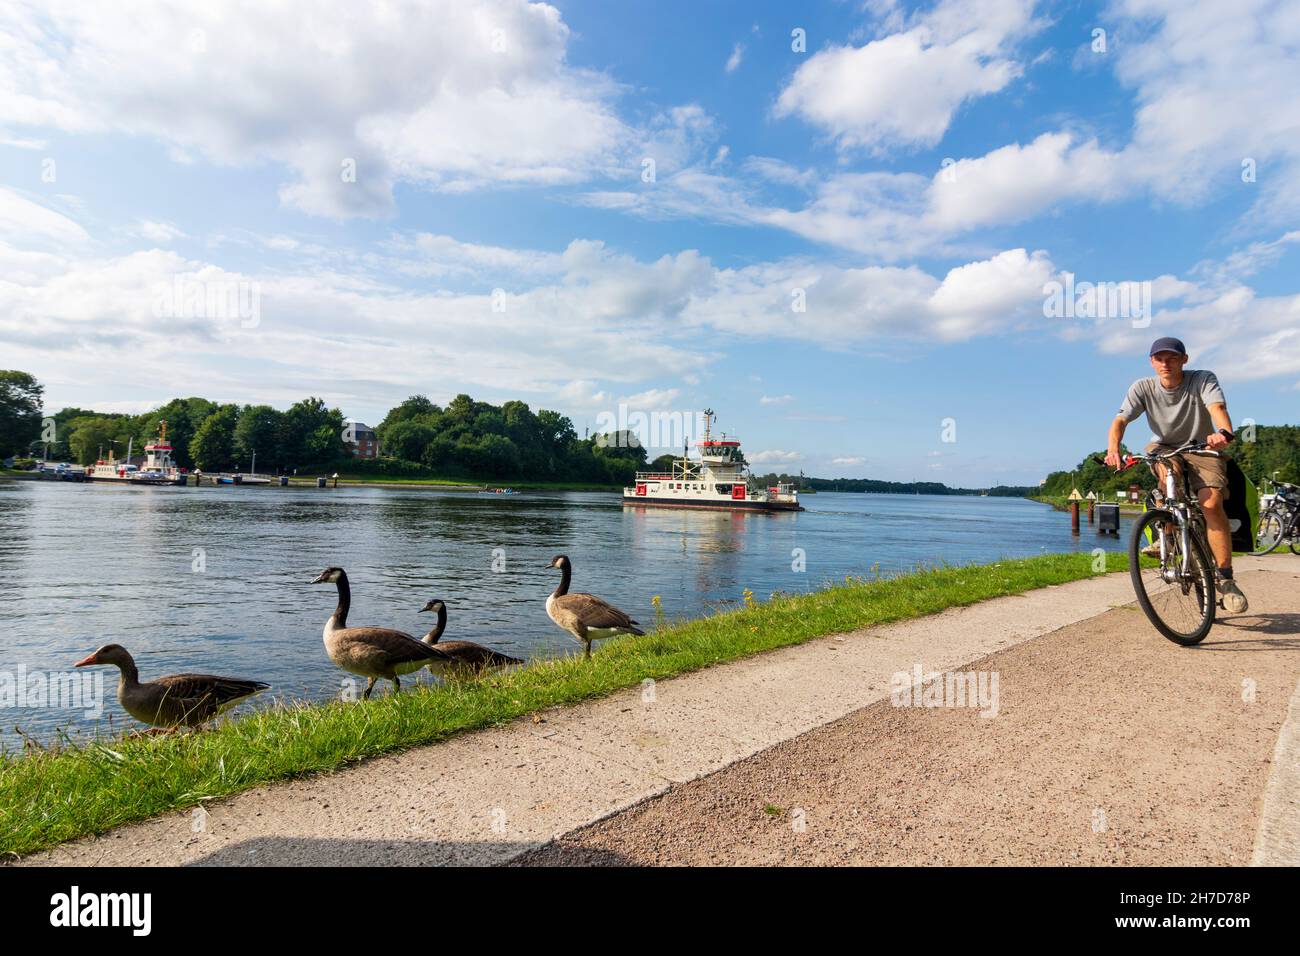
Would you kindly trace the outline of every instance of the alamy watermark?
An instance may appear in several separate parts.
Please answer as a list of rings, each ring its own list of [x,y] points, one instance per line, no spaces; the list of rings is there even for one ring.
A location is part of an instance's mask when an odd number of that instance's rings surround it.
[[[230,279],[195,279],[176,275],[171,283],[157,283],[153,291],[153,313],[156,318],[209,319],[224,321],[238,320],[241,328],[256,328],[260,323],[261,284],[255,281]]]
[[[1152,322],[1152,290],[1150,281],[1102,282],[1076,282],[1073,274],[1065,273],[1065,281],[1049,281],[1043,285],[1044,300],[1043,315],[1048,318],[1130,319],[1133,328],[1147,328]]]
[[[704,434],[707,424],[704,413],[695,411],[653,411],[629,410],[627,403],[620,403],[616,411],[602,411],[596,416],[597,445],[601,447],[639,447],[669,449],[680,449]]]
[[[104,708],[103,673],[79,671],[29,671],[20,663],[16,671],[0,671],[0,708],[23,708],[32,707],[83,710],[86,719],[95,719],[101,716]]]
[[[891,679],[891,701],[894,707],[922,707],[929,708],[978,707],[982,718],[995,717],[999,711],[998,671],[924,672],[922,664],[917,661],[911,673],[904,671],[896,672]]]

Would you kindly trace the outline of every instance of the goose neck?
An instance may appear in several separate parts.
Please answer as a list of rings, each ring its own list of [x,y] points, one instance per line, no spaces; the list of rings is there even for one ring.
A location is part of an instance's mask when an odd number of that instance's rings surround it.
[[[119,685],[120,689],[135,687],[139,685],[139,680],[138,669],[134,661],[129,655],[122,660],[115,661],[120,673]]]
[[[350,586],[345,573],[340,573],[337,584],[339,602],[332,617],[336,627],[341,628],[346,627],[346,621],[350,606]]]
[[[561,567],[562,573],[560,582],[553,593],[553,596],[558,598],[567,594],[570,585],[571,577],[571,566],[566,564]]]
[[[447,611],[444,604],[437,609],[437,619],[434,625],[425,636],[424,641],[429,644],[436,644],[439,639],[444,632],[447,620]]]

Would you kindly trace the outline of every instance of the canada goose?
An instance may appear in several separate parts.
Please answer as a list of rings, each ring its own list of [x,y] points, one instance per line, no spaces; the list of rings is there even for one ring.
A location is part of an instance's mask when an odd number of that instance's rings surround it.
[[[432,672],[443,673],[450,670],[478,671],[524,663],[523,661],[495,651],[472,641],[454,640],[438,643],[447,623],[447,608],[443,601],[434,598],[426,603],[420,612],[433,611],[438,615],[435,624],[421,640],[424,644],[435,645],[455,662],[448,667],[432,661],[428,666]]]
[[[590,658],[592,641],[622,634],[644,635],[644,631],[624,612],[593,595],[585,593],[568,593],[572,567],[567,555],[558,555],[545,567],[562,569],[561,582],[546,601],[546,609],[549,617],[559,626],[569,632],[585,646],[585,657]]]
[[[139,682],[137,667],[130,653],[120,644],[109,644],[101,647],[74,666],[113,665],[119,668],[118,700],[127,712],[141,722],[164,727],[196,727],[212,719],[239,702],[269,688],[269,684],[257,681],[188,673],[166,676],[144,683]]]
[[[393,680],[396,692],[400,692],[399,675],[412,673],[434,662],[450,662],[450,657],[439,649],[421,642],[409,634],[398,630],[371,626],[348,627],[346,621],[350,605],[350,588],[345,570],[337,567],[329,567],[310,583],[333,583],[337,585],[340,603],[325,625],[323,635],[326,651],[332,661],[346,671],[370,678],[362,699],[369,699],[378,678]]]

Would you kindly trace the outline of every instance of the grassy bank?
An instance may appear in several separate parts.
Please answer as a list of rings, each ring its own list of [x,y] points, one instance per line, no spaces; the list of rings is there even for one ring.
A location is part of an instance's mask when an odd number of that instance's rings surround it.
[[[601,696],[649,678],[657,680],[821,636],[936,612],[943,609],[1092,576],[1091,553],[1043,556],[982,566],[932,568],[893,578],[856,578],[808,595],[780,596],[734,610],[661,626],[645,637],[611,640],[589,662],[575,656],[537,662],[513,672],[476,681],[429,686],[364,702],[283,703],[201,733],[132,739],[113,739],[21,756],[0,754],[0,852],[24,853],[271,781],[340,768],[372,756],[444,739],[458,732],[504,722],[539,709]],[[1108,553],[1108,570],[1123,570],[1124,556]]]
[[[1026,497],[1030,500],[1050,505],[1059,511],[1068,511],[1070,502],[1067,496],[1031,495]],[[1134,512],[1139,514],[1142,510],[1141,505],[1128,502],[1119,502],[1120,508],[1123,513]],[[1086,516],[1087,508],[1087,500],[1080,502],[1081,513]],[[1110,501],[1098,502],[1098,504],[1105,503],[1110,504],[1116,502]]]

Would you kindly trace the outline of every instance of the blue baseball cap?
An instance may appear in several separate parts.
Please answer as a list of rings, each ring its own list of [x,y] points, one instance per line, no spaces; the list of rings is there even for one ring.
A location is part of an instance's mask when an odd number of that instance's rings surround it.
[[[1183,342],[1179,339],[1172,337],[1163,337],[1156,340],[1151,346],[1149,355],[1153,356],[1162,351],[1171,351],[1183,355],[1187,354]]]

